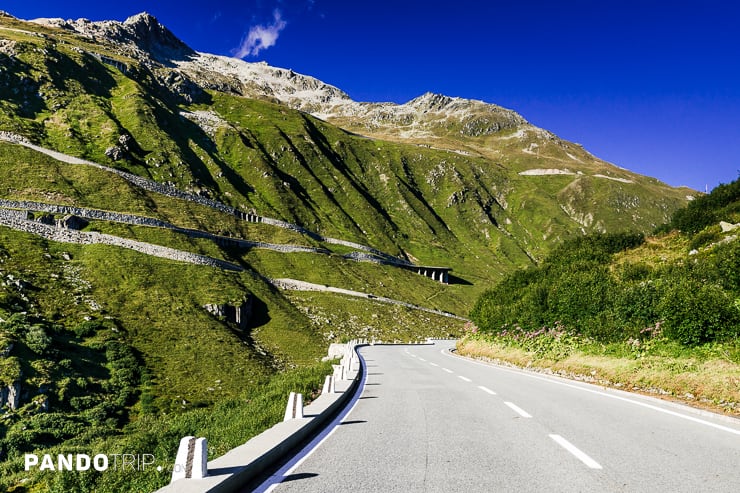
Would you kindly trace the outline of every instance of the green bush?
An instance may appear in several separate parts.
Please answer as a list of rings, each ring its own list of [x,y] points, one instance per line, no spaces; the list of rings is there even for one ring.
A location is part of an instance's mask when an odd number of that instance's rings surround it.
[[[738,337],[738,324],[740,324],[740,314],[734,305],[734,301],[720,288],[714,285],[687,281],[683,281],[670,287],[659,305],[659,310],[664,323],[663,328],[665,337],[689,346],[694,346],[713,341]]]
[[[600,342],[613,342],[631,339],[645,340],[648,336],[647,329],[663,322],[666,338],[690,346],[737,337],[740,323],[740,311],[735,302],[740,296],[740,240],[716,246],[701,255],[655,267],[640,263],[625,264],[615,269],[610,267],[612,255],[626,248],[640,244],[644,239],[639,235],[591,235],[564,243],[541,266],[513,273],[480,297],[470,315],[481,331],[491,334],[499,333],[502,327],[518,327],[532,331],[561,322],[575,333],[591,337]]]
[[[662,296],[661,283],[649,280],[635,283],[624,283],[615,292],[613,298],[613,307],[615,318],[623,323],[625,331],[623,337],[639,337],[641,330],[656,323],[660,318],[659,304]]]
[[[603,311],[607,306],[613,286],[609,273],[605,268],[593,266],[592,267],[563,273],[553,284],[549,299],[553,308],[552,312],[556,319],[562,321],[569,326],[573,326],[578,322],[592,317]]]
[[[690,249],[698,249],[702,247],[706,246],[721,239],[720,229],[717,225],[717,227],[710,227],[703,230],[697,233],[691,240],[689,246]]]
[[[10,357],[0,358],[0,385],[7,386],[20,379],[22,372],[21,364],[19,358],[12,356]]]
[[[648,279],[653,271],[649,266],[642,263],[628,263],[623,265],[620,272],[620,277],[622,281],[642,281]]]
[[[708,269],[710,268],[716,272],[717,278],[724,288],[728,290],[733,291],[736,295],[740,295],[740,241],[736,240],[731,242],[714,247],[712,254],[707,263],[709,264]]]
[[[41,355],[46,353],[52,344],[52,338],[47,335],[44,327],[38,325],[34,325],[29,327],[25,335],[25,342],[29,349],[30,349],[36,353]]]
[[[81,338],[89,337],[93,335],[98,331],[105,328],[104,324],[98,320],[90,320],[81,323],[73,329],[76,335]]]
[[[553,325],[560,321],[574,330],[590,336],[612,340],[621,336],[620,328],[622,324],[616,322],[612,310],[613,301],[619,290],[618,282],[606,267],[612,255],[625,249],[642,244],[645,238],[639,234],[595,234],[573,239],[560,246],[538,267],[515,272],[480,297],[471,313],[471,317],[483,332],[493,333],[503,326],[520,326],[533,330],[544,325]],[[650,273],[647,267],[634,267],[626,275],[630,277],[644,277]]]

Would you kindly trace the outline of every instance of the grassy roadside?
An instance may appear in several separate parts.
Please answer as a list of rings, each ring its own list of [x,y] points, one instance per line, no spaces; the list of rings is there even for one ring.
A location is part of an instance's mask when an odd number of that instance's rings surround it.
[[[115,454],[150,454],[155,462],[148,467],[111,468],[101,473],[92,469],[85,471],[24,471],[23,455],[19,455],[0,464],[0,490],[18,493],[45,492],[117,492],[121,491],[151,492],[169,483],[180,438],[191,435],[208,438],[208,459],[213,459],[242,444],[281,420],[288,393],[292,391],[303,393],[307,403],[319,395],[325,376],[331,373],[331,361],[287,371],[247,385],[240,395],[222,400],[210,408],[194,409],[181,414],[156,416],[146,415],[128,425],[122,434],[112,434],[91,439],[85,432],[61,445],[35,451],[38,455],[49,454],[55,458],[60,454],[105,454],[111,457]]]
[[[604,344],[585,338],[551,330],[526,340],[470,334],[458,341],[457,350],[460,355],[524,368],[629,391],[651,395],[740,418],[740,344],[712,344],[690,349],[660,338],[643,341],[632,341]]]

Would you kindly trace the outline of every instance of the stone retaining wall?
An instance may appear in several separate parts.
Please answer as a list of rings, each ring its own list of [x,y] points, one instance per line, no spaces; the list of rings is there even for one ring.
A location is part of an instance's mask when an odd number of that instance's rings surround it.
[[[18,213],[0,208],[0,223],[13,229],[37,235],[53,241],[85,245],[94,244],[102,244],[121,247],[137,251],[149,255],[194,264],[211,266],[229,270],[240,271],[244,270],[241,266],[215,258],[161,246],[94,232],[83,232],[66,229],[62,229],[37,222],[19,218]]]
[[[261,248],[286,253],[309,253],[330,254],[330,250],[306,246],[273,244],[264,242],[252,241],[217,235],[197,230],[179,227],[167,222],[148,217],[105,211],[101,210],[41,203],[30,201],[15,201],[0,199],[0,208],[10,208],[9,213],[17,215],[19,219],[27,219],[25,211],[44,212],[55,214],[69,214],[89,219],[108,221],[141,226],[162,228],[184,234],[192,238],[203,238],[211,240],[221,245],[249,248]]]
[[[72,164],[82,164],[91,166],[117,175],[142,189],[163,195],[194,202],[235,216],[242,220],[257,223],[263,223],[304,234],[316,240],[331,244],[341,245],[372,254],[387,260],[390,265],[403,265],[412,266],[413,264],[405,260],[362,244],[320,235],[301,226],[277,219],[269,218],[245,212],[217,201],[179,190],[173,186],[146,179],[134,174],[44,148],[33,144],[24,137],[10,132],[0,131],[0,140],[5,140],[9,142],[25,146],[34,150],[48,155],[58,160]],[[278,251],[309,251],[302,247],[298,250],[291,249],[297,247],[286,247],[290,249]],[[325,253],[328,251],[324,250],[316,253]],[[362,260],[373,261],[368,258]]]

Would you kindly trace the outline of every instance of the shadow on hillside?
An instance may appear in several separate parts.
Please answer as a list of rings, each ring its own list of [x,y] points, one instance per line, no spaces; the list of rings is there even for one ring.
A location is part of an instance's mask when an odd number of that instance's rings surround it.
[[[268,306],[264,301],[252,294],[251,297],[252,309],[247,331],[251,334],[252,330],[263,326],[269,323],[271,319]]]
[[[448,274],[448,284],[453,285],[463,285],[470,286],[474,285],[473,283],[462,278],[451,274]]]
[[[357,177],[347,165],[342,157],[334,151],[326,137],[310,118],[307,115],[303,114],[304,127],[321,154],[328,158],[335,169],[343,175],[348,182],[361,197],[395,230],[399,229],[397,225],[386,210],[363,184],[365,180],[361,177]]]

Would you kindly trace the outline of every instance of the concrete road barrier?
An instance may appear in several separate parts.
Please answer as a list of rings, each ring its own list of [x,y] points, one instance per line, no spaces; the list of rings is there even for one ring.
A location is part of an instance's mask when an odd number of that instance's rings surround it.
[[[174,476],[170,484],[158,490],[157,493],[216,493],[237,491],[277,464],[299,445],[331,421],[329,420],[348,403],[361,381],[364,368],[355,364],[356,370],[352,368],[337,369],[344,378],[331,377],[331,383],[324,385],[325,391],[309,405],[303,407],[296,394],[286,408],[286,419],[289,411],[292,417],[283,421],[223,455],[208,462],[205,476],[197,479],[197,474],[186,477],[182,475]],[[367,343],[353,340],[348,345],[354,361],[359,361],[356,351],[358,347]],[[185,437],[183,441],[186,449],[192,437]],[[178,463],[182,460],[181,453],[178,453]],[[302,413],[296,408],[300,405]]]

